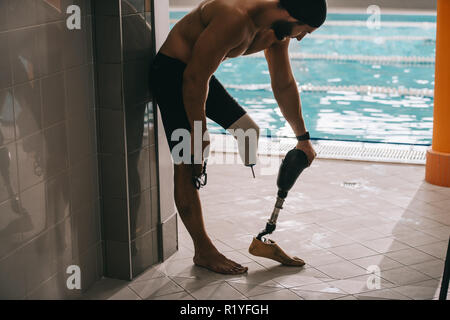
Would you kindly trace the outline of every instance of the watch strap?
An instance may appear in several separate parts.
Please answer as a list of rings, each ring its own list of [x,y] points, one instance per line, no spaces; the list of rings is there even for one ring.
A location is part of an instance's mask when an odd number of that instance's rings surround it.
[[[298,136],[296,137],[298,141],[301,141],[310,140],[310,136],[309,132],[306,132],[306,133],[300,136]]]

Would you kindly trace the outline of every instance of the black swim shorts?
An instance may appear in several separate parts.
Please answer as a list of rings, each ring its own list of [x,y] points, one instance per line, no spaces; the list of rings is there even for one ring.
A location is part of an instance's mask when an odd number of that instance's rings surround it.
[[[183,76],[186,65],[186,63],[158,52],[154,59],[150,71],[150,84],[157,104],[159,108],[164,126],[166,137],[171,151],[179,141],[171,141],[172,132],[179,128],[182,128],[190,131],[190,124],[184,107],[182,90]],[[225,89],[213,74],[210,80],[209,85],[209,91],[206,103],[206,116],[218,124],[225,129],[226,129],[247,113]]]

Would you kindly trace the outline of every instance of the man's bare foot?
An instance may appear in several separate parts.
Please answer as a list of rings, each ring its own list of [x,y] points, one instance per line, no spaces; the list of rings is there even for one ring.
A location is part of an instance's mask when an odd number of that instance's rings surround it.
[[[206,268],[211,271],[218,273],[225,274],[232,274],[230,275],[241,274],[247,272],[248,268],[241,265],[233,261],[226,258],[226,257],[216,250],[214,250],[207,253],[197,254],[194,256],[193,261],[195,265]]]

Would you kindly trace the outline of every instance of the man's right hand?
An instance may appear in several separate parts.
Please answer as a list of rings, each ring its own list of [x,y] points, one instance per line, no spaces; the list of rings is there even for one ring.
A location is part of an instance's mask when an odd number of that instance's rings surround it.
[[[194,163],[193,168],[193,177],[200,177],[203,171],[204,163],[204,159],[202,159],[202,163],[200,164],[198,164]]]

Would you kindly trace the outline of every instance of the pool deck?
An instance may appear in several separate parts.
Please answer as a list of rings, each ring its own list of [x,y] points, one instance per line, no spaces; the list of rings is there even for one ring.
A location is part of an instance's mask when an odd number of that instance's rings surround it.
[[[252,239],[264,226],[271,213],[275,201],[277,168],[253,179],[249,169],[239,164],[212,164],[208,166],[208,185],[200,191],[207,229],[216,246],[227,256],[248,267],[248,273],[240,276],[226,276],[213,273],[192,264],[193,245],[187,232],[179,219],[179,251],[163,263],[156,265],[131,282],[108,279],[104,279],[95,284],[82,298],[91,299],[269,299],[437,299],[450,230],[450,189],[431,185],[424,181],[425,165],[391,164],[336,160],[316,159],[310,168],[306,169],[290,192],[278,219],[277,229],[271,236],[284,250],[305,260],[307,265],[303,268],[285,267],[274,261],[250,255],[247,250]],[[380,268],[379,277],[371,275],[381,283],[379,288],[368,288],[366,267],[374,265]]]

